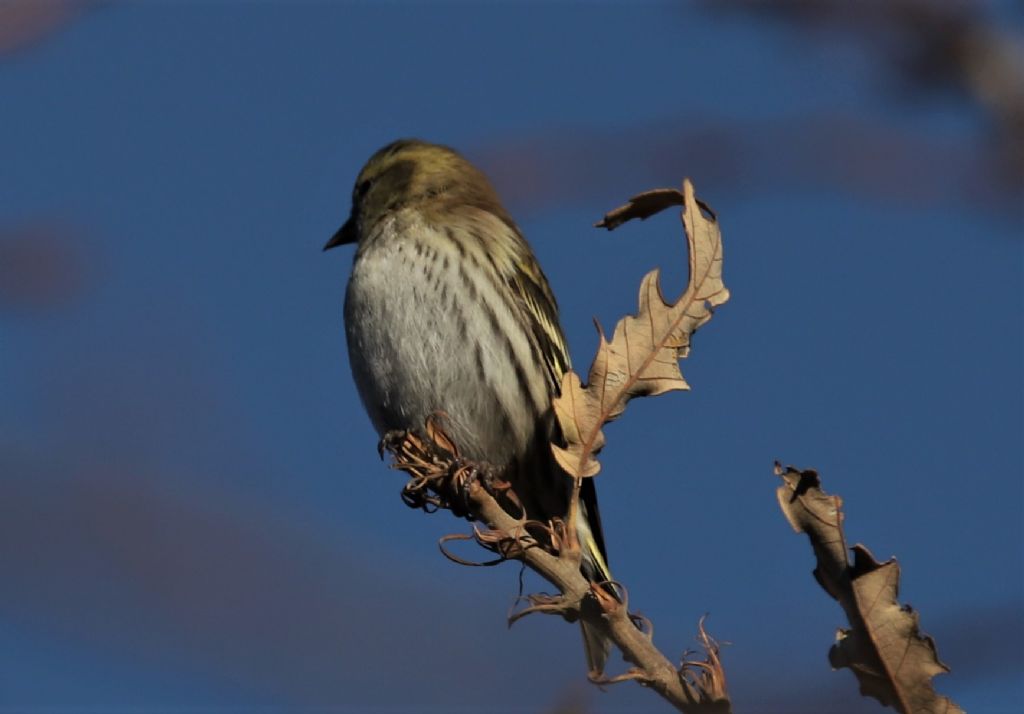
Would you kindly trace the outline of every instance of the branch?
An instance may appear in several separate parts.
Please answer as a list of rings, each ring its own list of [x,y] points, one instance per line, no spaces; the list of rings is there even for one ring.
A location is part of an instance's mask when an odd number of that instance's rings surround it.
[[[580,572],[581,556],[574,538],[568,538],[565,523],[557,518],[547,525],[510,514],[519,500],[491,465],[460,459],[457,449],[442,428],[440,417],[428,418],[424,437],[411,432],[388,436],[381,445],[394,455],[393,467],[406,472],[411,477],[402,494],[407,504],[427,510],[449,509],[483,525],[474,527],[474,539],[483,547],[499,555],[499,560],[512,559],[521,561],[555,587],[559,595],[535,594],[525,598],[531,605],[510,616],[510,624],[528,614],[539,612],[559,615],[571,622],[582,619],[612,640],[632,667],[622,675],[607,677],[599,672],[590,672],[591,681],[602,686],[632,679],[658,693],[678,710],[692,714],[727,713],[731,711],[717,645],[700,626],[700,640],[707,658],[674,665],[652,644],[651,629],[642,618],[629,614],[625,589],[614,583],[621,597],[613,596],[602,586],[588,582]]]

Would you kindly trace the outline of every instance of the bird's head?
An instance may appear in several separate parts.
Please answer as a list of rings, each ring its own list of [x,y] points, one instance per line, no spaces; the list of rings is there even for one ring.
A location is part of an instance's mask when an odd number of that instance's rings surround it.
[[[455,205],[471,205],[506,216],[505,212],[492,186],[484,174],[453,149],[415,139],[403,139],[391,143],[377,151],[362,168],[354,184],[349,218],[325,246],[325,250],[341,245],[358,242],[381,218],[398,209],[412,207],[422,210],[429,217]]]

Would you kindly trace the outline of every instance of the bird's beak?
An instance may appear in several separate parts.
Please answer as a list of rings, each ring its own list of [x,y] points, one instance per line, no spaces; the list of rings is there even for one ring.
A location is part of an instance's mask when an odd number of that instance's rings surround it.
[[[331,238],[326,244],[323,249],[325,251],[341,245],[356,243],[358,239],[358,235],[354,219],[351,216],[336,233]]]

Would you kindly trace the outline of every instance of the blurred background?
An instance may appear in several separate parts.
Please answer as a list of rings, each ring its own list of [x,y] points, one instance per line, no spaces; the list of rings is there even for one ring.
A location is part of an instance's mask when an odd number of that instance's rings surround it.
[[[607,234],[590,225],[635,192],[691,179],[722,220],[730,301],[698,335],[683,371],[693,391],[635,403],[610,429],[598,485],[612,569],[656,628],[656,643],[673,659],[694,646],[699,616],[720,641],[736,712],[879,711],[847,671],[831,673],[825,655],[844,616],[813,580],[809,544],[791,532],[775,504],[772,460],[820,469],[826,490],[844,497],[848,538],[902,564],[901,601],[912,604],[952,672],[934,683],[970,712],[1021,712],[1024,626],[1024,183],[1024,9],[1019,2],[787,1],[782,2],[449,4],[147,3],[4,2],[0,7],[0,710],[7,712],[665,712],[655,695],[627,683],[602,693],[587,683],[577,630],[540,615],[506,629],[519,568],[464,569],[441,558],[436,539],[468,528],[445,513],[427,516],[401,506],[401,477],[384,466],[349,375],[340,310],[352,252],[320,250],[347,214],[350,185],[366,157],[388,140],[411,135],[454,145],[487,170],[538,253],[557,294],[576,367],[586,369],[596,343],[592,316],[608,328],[634,308],[640,276],[660,264],[668,295],[681,291],[687,272],[678,218],[670,212]]]

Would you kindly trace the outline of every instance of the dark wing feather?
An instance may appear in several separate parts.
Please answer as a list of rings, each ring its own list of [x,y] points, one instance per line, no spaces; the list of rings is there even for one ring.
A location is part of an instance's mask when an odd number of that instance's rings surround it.
[[[522,306],[534,319],[530,321],[532,335],[538,347],[550,380],[550,392],[553,397],[559,395],[562,376],[571,366],[565,339],[560,326],[557,304],[546,278],[532,254],[526,253],[521,264],[522,270],[507,278],[508,285],[520,299]],[[580,497],[595,543],[607,564],[607,554],[597,500],[595,484],[592,479],[584,479],[581,485]],[[553,421],[553,439],[561,439],[557,429],[557,422]],[[610,573],[601,573],[602,579],[610,578]]]

